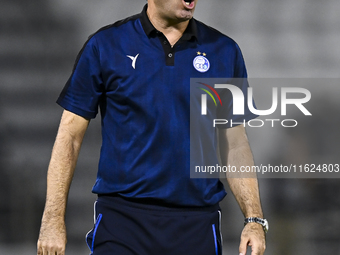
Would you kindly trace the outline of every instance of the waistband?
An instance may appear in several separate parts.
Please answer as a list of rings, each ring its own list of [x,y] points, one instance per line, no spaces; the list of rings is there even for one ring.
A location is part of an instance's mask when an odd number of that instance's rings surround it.
[[[111,194],[109,195],[98,195],[97,202],[102,202],[110,206],[114,207],[117,205],[124,206],[128,207],[132,209],[137,209],[146,211],[161,212],[176,212],[183,213],[187,212],[189,214],[197,214],[213,212],[220,210],[219,203],[211,206],[197,207],[186,207],[174,205],[165,204],[164,202],[153,199],[143,198],[128,198],[115,194]]]

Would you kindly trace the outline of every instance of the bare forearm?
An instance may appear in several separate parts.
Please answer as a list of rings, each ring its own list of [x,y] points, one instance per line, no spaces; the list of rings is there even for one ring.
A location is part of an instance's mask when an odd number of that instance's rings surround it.
[[[241,171],[241,167],[252,166],[254,165],[252,154],[244,127],[242,125],[224,130],[219,130],[220,155],[223,165],[235,166],[237,170],[236,173],[228,173],[227,177],[230,188],[234,195],[245,217],[258,217],[263,218],[263,215],[260,202],[258,183],[256,174],[242,173]],[[248,223],[244,228],[241,235],[241,240],[239,248],[239,254],[246,254],[247,248],[248,245],[252,247],[252,254],[256,254],[263,255],[265,248],[265,239],[264,232],[261,225],[256,223]]]
[[[245,217],[256,217],[263,218],[263,215],[260,202],[258,183],[256,175],[248,176],[241,178],[236,178],[234,177],[228,178],[228,183]],[[251,254],[255,254],[262,255],[265,250],[265,235],[262,226],[256,223],[248,223],[243,229],[240,242],[239,254],[245,255],[247,251],[247,246],[251,246],[252,252]],[[229,164],[237,167],[238,170],[242,166],[253,166],[253,158],[248,142],[240,146],[229,151],[228,155],[229,159]]]
[[[234,195],[245,217],[252,217],[256,216],[262,218],[263,216],[260,201],[258,185],[258,182],[255,174],[251,176],[247,173],[247,177],[246,175],[245,178],[236,178],[233,176],[227,176],[230,188]],[[228,156],[228,164],[235,166],[239,170],[241,166],[250,166],[254,165],[252,154],[248,143],[229,151]]]
[[[56,254],[61,255],[65,254],[66,239],[65,214],[68,194],[74,171],[83,138],[88,125],[89,121],[68,111],[64,111],[60,124],[57,137],[53,149],[48,171],[47,182],[47,191],[45,208],[41,224],[39,238],[37,244],[37,255],[43,255]]]
[[[227,177],[230,188],[234,195],[245,217],[255,216],[262,217],[262,211],[260,203],[258,184],[257,178],[255,173],[241,173],[241,167],[250,166],[254,165],[253,157],[245,130],[241,125],[233,128],[225,130],[220,130],[219,134],[220,144],[220,152],[222,164],[225,165],[235,166],[237,170],[236,173],[227,173]]]
[[[53,220],[51,219],[59,220],[64,218],[68,194],[73,175],[80,149],[82,141],[87,125],[85,123],[85,129],[81,128],[80,130],[72,128],[72,125],[77,125],[75,118],[75,116],[69,113],[64,113],[61,122],[53,149],[49,166],[47,180],[47,190],[44,216],[43,220]]]
[[[63,137],[59,134],[57,138],[53,149],[50,163],[48,171],[47,182],[47,189],[46,202],[44,216],[50,218],[63,218],[65,214],[66,204],[68,194],[74,171],[79,150],[73,143],[69,138]]]

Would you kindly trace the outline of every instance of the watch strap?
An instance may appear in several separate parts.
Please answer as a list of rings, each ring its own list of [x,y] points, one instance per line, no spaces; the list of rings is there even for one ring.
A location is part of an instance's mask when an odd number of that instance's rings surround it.
[[[257,217],[247,217],[249,218],[245,218],[244,223],[245,226],[247,223],[251,223],[254,222],[259,224],[262,225],[263,228],[266,234],[268,231],[268,223],[266,219],[264,219]]]

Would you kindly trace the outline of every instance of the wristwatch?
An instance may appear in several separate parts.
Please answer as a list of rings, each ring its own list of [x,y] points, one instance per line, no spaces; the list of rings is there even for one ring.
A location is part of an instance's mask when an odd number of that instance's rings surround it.
[[[267,233],[269,229],[269,225],[267,220],[265,219],[264,219],[257,217],[248,217],[250,218],[245,218],[244,223],[245,226],[248,223],[254,222],[259,224],[262,225],[264,232]]]

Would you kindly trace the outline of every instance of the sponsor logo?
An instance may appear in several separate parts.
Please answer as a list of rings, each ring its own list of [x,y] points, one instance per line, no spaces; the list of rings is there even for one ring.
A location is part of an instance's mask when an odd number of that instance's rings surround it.
[[[127,57],[131,59],[132,61],[132,66],[134,70],[135,68],[136,61],[139,55],[139,52],[135,57],[127,55]]]

